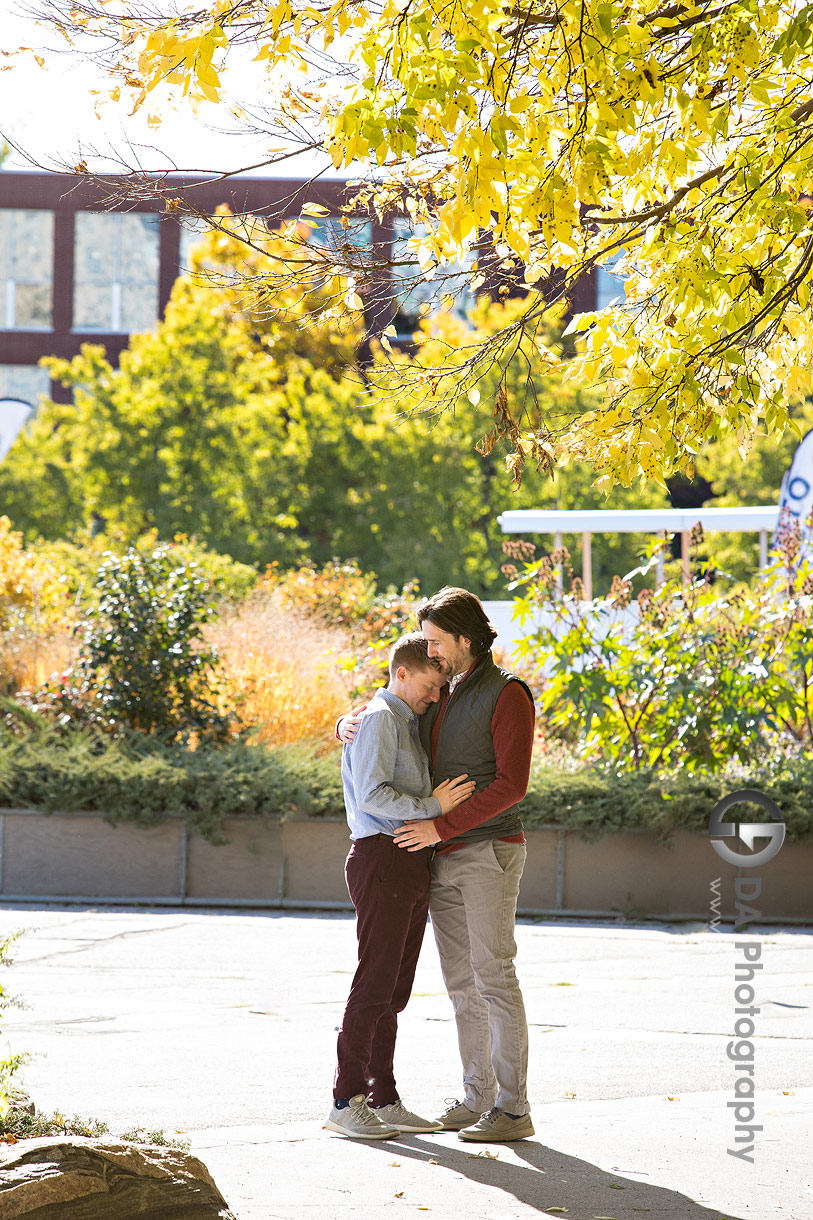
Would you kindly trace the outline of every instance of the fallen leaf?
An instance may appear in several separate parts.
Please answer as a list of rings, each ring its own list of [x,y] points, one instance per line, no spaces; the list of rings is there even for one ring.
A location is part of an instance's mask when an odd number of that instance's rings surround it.
[[[565,1207],[553,1206],[547,1206],[545,1210],[552,1213],[554,1212],[559,1213],[565,1213],[569,1210]]]
[[[669,1096],[668,1095],[667,1100],[672,1101],[679,1101],[681,1097],[673,1096]]]
[[[618,1190],[622,1190],[626,1188],[625,1187],[621,1185],[617,1184],[609,1184],[609,1188]]]
[[[400,1167],[400,1163],[396,1162],[392,1162],[391,1164],[390,1162],[390,1167]]]
[[[577,1094],[569,1092],[565,1092],[564,1096],[569,1099],[575,1099]]]
[[[394,1197],[399,1198],[403,1197],[404,1193],[404,1191],[400,1191],[395,1193]]]
[[[473,1154],[468,1154],[472,1158],[476,1158],[499,1159],[499,1153],[493,1153],[486,1149]]]
[[[795,1095],[795,1091],[784,1091],[783,1089],[783,1095],[787,1096],[791,1095]]]
[[[436,1165],[439,1163],[437,1159],[432,1159],[430,1158],[428,1162],[429,1164]]]

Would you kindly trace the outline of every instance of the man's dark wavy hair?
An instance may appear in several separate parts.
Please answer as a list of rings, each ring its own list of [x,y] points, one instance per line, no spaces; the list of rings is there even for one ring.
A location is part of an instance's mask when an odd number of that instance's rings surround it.
[[[498,634],[487,617],[483,605],[475,595],[463,588],[447,587],[437,593],[418,609],[417,616],[419,625],[428,620],[443,631],[458,637],[465,637],[470,641],[472,654],[479,656],[489,651]]]

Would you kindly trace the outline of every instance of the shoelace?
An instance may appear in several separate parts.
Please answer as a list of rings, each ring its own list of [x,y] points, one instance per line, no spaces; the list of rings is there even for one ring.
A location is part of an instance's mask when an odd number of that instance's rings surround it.
[[[366,1103],[358,1103],[352,1106],[352,1113],[354,1120],[364,1125],[371,1126],[376,1126],[382,1122],[375,1113],[369,1107]]]

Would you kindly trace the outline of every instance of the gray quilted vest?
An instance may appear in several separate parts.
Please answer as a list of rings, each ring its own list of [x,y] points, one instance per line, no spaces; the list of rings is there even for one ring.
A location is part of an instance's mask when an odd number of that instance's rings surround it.
[[[533,703],[533,696],[526,684],[507,671],[496,666],[489,651],[466,680],[458,685],[449,698],[438,736],[437,750],[432,769],[433,785],[465,773],[476,782],[476,791],[481,791],[495,780],[497,769],[490,723],[498,698],[508,682],[519,681]],[[477,842],[521,833],[520,805],[517,803],[485,822],[465,832],[450,842]],[[441,707],[439,703],[430,706],[420,719],[420,734],[422,743],[431,760],[431,733]]]

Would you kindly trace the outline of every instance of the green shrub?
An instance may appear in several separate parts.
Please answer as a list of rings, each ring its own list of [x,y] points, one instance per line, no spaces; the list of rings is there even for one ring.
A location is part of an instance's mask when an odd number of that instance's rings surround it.
[[[167,741],[227,737],[231,721],[217,707],[216,655],[203,638],[203,625],[216,614],[211,602],[212,587],[196,564],[180,561],[169,546],[159,546],[147,554],[132,547],[121,556],[108,553],[95,578],[99,601],[87,610],[81,633],[80,655],[75,666],[56,686],[38,693],[37,707],[54,711],[61,720],[76,720],[98,726],[102,731],[117,732],[123,728],[156,735]]]
[[[179,564],[194,563],[209,582],[216,597],[231,602],[238,601],[249,594],[260,578],[257,569],[234,560],[231,556],[210,550],[194,537],[179,534],[169,542],[159,543],[157,531],[151,530],[129,543],[121,533],[94,534],[86,530],[75,535],[74,540],[38,541],[27,550],[58,573],[66,594],[66,600],[77,607],[96,604],[99,592],[96,588],[96,579],[99,566],[113,555],[123,556],[131,546],[143,555],[149,555],[160,545],[167,546]]]
[[[182,818],[193,829],[212,842],[221,839],[224,819],[236,816],[296,813],[305,816],[344,816],[338,749],[324,758],[297,746],[269,749],[240,742],[227,743],[215,750],[194,749],[132,734],[111,738],[87,728],[45,729],[20,737],[7,731],[0,740],[0,804],[5,807],[32,807],[46,812],[87,810],[102,812],[111,823],[125,821],[150,827],[174,815]]]
[[[595,840],[608,833],[642,829],[653,830],[660,840],[668,840],[678,829],[705,832],[712,809],[723,796],[735,791],[749,789],[763,792],[777,804],[785,820],[788,839],[807,841],[813,840],[813,816],[810,809],[813,792],[813,760],[794,759],[746,771],[734,770],[712,774],[700,772],[637,772],[617,774],[605,767],[583,768],[574,772],[540,765],[533,768],[527,796],[522,803],[523,824],[529,829],[549,824],[579,831],[586,839]],[[755,822],[768,820],[764,809],[751,805],[748,819]]]
[[[175,815],[208,841],[222,843],[224,819],[242,816],[344,818],[339,748],[323,756],[301,745],[271,749],[235,741],[217,750],[190,749],[136,736],[112,739],[83,728],[60,732],[51,728],[16,736],[7,730],[0,737],[0,806],[29,807],[45,811],[98,811],[114,824],[125,821],[149,827]],[[536,761],[522,809],[525,826],[559,825],[594,839],[610,832],[649,828],[666,840],[678,828],[705,831],[712,808],[725,793],[754,787],[772,797],[784,815],[789,839],[812,839],[813,761],[792,757],[761,768],[705,774],[639,772],[617,775],[602,767],[563,768]],[[761,820],[765,813],[755,810],[753,820]]]
[[[721,573],[702,575],[686,585],[674,574],[656,589],[644,588],[637,596],[637,621],[634,626],[622,617],[632,603],[634,578],[647,576],[657,560],[654,553],[634,572],[615,580],[610,598],[585,602],[579,579],[571,580],[569,593],[561,592],[557,563],[567,571],[567,552],[528,565],[516,583],[527,589],[516,605],[519,617],[526,621],[538,606],[554,614],[554,623],[524,640],[517,653],[541,674],[539,703],[550,727],[578,744],[586,757],[597,757],[619,772],[681,767],[717,772],[733,759],[749,765],[756,756],[768,757],[783,736],[801,749],[813,749],[813,570],[807,562],[795,563],[799,541],[790,534],[784,549],[754,589],[732,588]],[[698,526],[692,531],[695,547],[703,540]]]
[[[0,1059],[0,1123],[9,1112],[10,1098],[10,1084],[13,1076],[23,1061],[23,1056],[15,1055]],[[0,940],[0,969],[7,967],[11,964],[10,949],[17,936],[13,935]],[[0,1012],[17,1002],[13,997],[9,995],[0,981]]]

